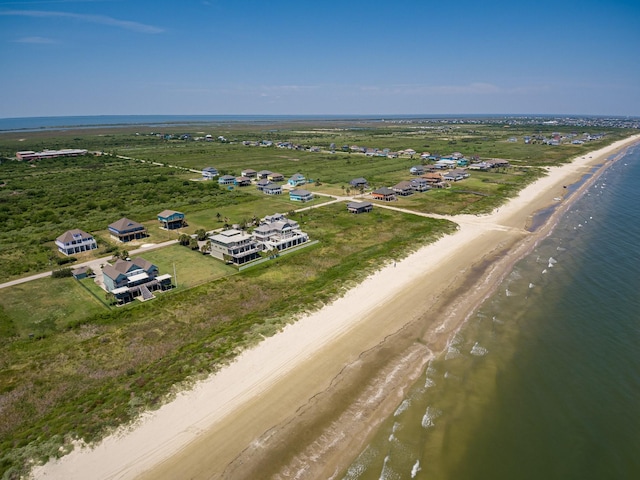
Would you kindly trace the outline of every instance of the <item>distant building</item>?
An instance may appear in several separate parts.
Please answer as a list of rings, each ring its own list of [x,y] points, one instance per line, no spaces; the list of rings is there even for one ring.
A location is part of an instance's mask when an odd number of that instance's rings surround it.
[[[289,192],[290,200],[294,201],[305,202],[310,201],[314,198],[313,193],[310,192],[306,190],[300,189],[296,189]]]
[[[294,174],[288,181],[288,184],[295,187],[296,186],[303,185],[306,183],[306,179],[302,174],[296,173],[298,174]]]
[[[19,160],[36,160],[43,159],[60,157],[79,156],[85,155],[89,152],[85,149],[62,149],[60,150],[45,150],[40,152],[30,151],[20,151],[16,153],[16,158]]]
[[[213,167],[207,167],[202,170],[202,175],[203,179],[207,180],[211,180],[219,174],[217,169]]]

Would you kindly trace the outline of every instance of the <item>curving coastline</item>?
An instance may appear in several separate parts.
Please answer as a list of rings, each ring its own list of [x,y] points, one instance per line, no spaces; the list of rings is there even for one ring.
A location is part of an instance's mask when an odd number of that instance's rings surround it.
[[[461,225],[457,233],[426,247],[396,265],[387,266],[329,306],[302,319],[243,354],[236,362],[164,407],[143,417],[135,428],[110,436],[92,450],[80,449],[61,459],[34,470],[35,478],[257,478],[285,476],[312,478],[329,478],[340,471],[382,418],[393,412],[403,391],[423,368],[433,352],[440,352],[450,337],[489,294],[515,262],[550,232],[561,214],[591,181],[608,166],[607,158],[640,139],[635,136],[551,170],[548,175],[523,190],[520,195],[489,216],[458,216],[452,219]],[[554,198],[563,198],[544,225],[530,233],[525,228],[534,213],[557,202]],[[564,185],[577,183],[597,165],[602,165],[580,188],[567,197]]]

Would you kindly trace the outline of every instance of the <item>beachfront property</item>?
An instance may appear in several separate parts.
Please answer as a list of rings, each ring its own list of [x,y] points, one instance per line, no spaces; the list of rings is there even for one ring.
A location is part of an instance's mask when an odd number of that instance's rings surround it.
[[[241,187],[246,186],[250,186],[251,184],[251,179],[245,176],[235,177],[235,185]]]
[[[368,188],[368,183],[366,179],[362,177],[352,179],[349,183],[351,187],[353,187],[357,189],[364,189]]]
[[[110,235],[121,242],[127,242],[143,238],[147,236],[147,229],[141,224],[125,217],[124,217],[119,220],[109,225],[108,228]]]
[[[245,169],[241,171],[241,176],[249,178],[253,178],[257,176],[257,171],[256,171],[252,169]]]
[[[429,184],[426,179],[422,177],[418,177],[411,180],[410,179],[411,188],[415,191],[419,192],[423,192],[429,190],[430,188]]]
[[[280,251],[297,246],[309,240],[308,234],[300,230],[299,224],[295,221],[289,219],[281,214],[277,213],[262,219],[259,226],[253,230],[252,235],[255,241],[259,242],[262,246],[262,250],[268,251],[272,250],[276,250]]]
[[[382,187],[373,191],[371,194],[374,199],[378,200],[387,201],[391,201],[396,200],[395,192],[391,189],[387,187]]]
[[[257,171],[256,177],[259,179],[268,179],[268,176],[273,173],[272,172],[267,170],[262,170],[258,172]]]
[[[313,200],[314,197],[312,193],[306,190],[300,189],[296,189],[289,192],[289,197],[291,201],[305,202]]]
[[[425,174],[422,178],[426,180],[430,187],[442,188],[446,186],[446,183],[441,173],[435,172],[430,172]]]
[[[267,179],[273,182],[279,182],[284,181],[284,175],[280,173],[274,172],[271,173],[267,175]]]
[[[456,182],[462,180],[469,177],[470,175],[466,170],[456,169],[450,171],[442,176],[444,180]]]
[[[136,258],[132,260],[126,260],[118,259],[113,265],[109,264],[105,265],[102,270],[103,276],[103,281],[106,291],[112,293],[118,302],[121,304],[127,303],[136,298],[144,301],[154,297],[151,291],[160,290],[166,290],[171,288],[171,275],[167,274],[159,276],[159,270],[154,264],[142,258]]]
[[[219,177],[218,181],[219,185],[235,185],[236,179],[236,177],[232,175],[224,175]]]
[[[278,195],[282,194],[282,186],[278,184],[270,182],[262,188],[263,193],[267,194],[268,195]]]
[[[158,214],[157,218],[160,223],[162,228],[170,230],[181,228],[186,225],[185,218],[185,214],[183,213],[171,210],[165,210]]]
[[[86,155],[89,152],[85,149],[62,149],[60,150],[44,150],[40,152],[30,151],[20,151],[16,152],[16,158],[19,160],[29,160],[27,161],[63,157],[69,157]]]
[[[265,178],[258,180],[255,185],[256,185],[257,190],[262,191],[263,191],[264,187],[272,183],[271,181]]]
[[[347,205],[347,211],[354,214],[367,213],[373,210],[373,204],[369,202],[348,202]]]
[[[79,229],[73,229],[67,231],[55,239],[55,243],[59,252],[67,256],[92,250],[97,248],[97,243],[93,236]]]
[[[306,184],[306,178],[301,174],[297,173],[290,177],[287,183],[292,186],[295,187],[297,186]]]
[[[207,167],[202,170],[202,178],[205,180],[211,180],[219,174],[217,169],[213,167]]]
[[[392,187],[392,190],[399,195],[403,196],[407,196],[413,194],[414,190],[410,181],[402,181]]]
[[[261,244],[250,235],[243,231],[235,229],[228,229],[209,237],[211,242],[211,256],[229,263],[240,265],[259,258],[262,248]]]

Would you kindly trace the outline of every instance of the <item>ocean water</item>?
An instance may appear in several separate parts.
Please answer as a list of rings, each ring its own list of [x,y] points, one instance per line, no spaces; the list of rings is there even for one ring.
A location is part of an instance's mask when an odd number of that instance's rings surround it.
[[[463,328],[449,341],[448,348],[434,359],[392,415],[342,476],[346,479],[582,479],[640,479],[640,187],[640,146],[636,146],[611,166],[567,212],[552,234],[514,268],[493,297],[489,298]]]

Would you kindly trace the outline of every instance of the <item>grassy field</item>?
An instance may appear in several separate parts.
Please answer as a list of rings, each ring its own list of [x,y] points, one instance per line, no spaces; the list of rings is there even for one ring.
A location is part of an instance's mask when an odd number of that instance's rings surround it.
[[[212,257],[179,245],[175,245],[169,247],[150,251],[135,257],[141,257],[151,262],[156,265],[161,273],[167,273],[173,275],[175,266],[175,272],[178,279],[178,288],[190,288],[220,278],[237,273],[237,269],[222,262]]]
[[[349,215],[342,204],[335,204],[299,214],[294,217],[318,244],[233,275],[189,289],[172,291],[158,296],[154,301],[109,311],[95,302],[97,310],[71,323],[51,325],[53,330],[36,341],[15,334],[4,340],[1,349],[0,390],[5,407],[0,412],[0,450],[4,455],[0,461],[4,469],[18,468],[27,457],[56,454],[55,448],[66,437],[98,438],[106,429],[133,418],[142,407],[158,405],[175,384],[209,373],[234,356],[240,347],[257,342],[266,335],[271,335],[302,312],[316,309],[345,291],[345,286],[361,278],[389,258],[398,258],[454,229],[455,224],[379,209],[367,215]],[[177,257],[189,264],[177,266],[179,279],[190,273],[195,275],[226,274],[226,267],[185,248],[176,246],[144,255],[167,270]],[[4,309],[3,323],[12,321],[16,332],[28,330],[27,315],[15,316],[12,309]],[[11,287],[7,296],[25,299],[24,292],[13,294]],[[188,255],[197,255],[196,260],[205,266],[196,267]],[[396,235],[400,224],[404,235]]]
[[[333,204],[292,215],[317,244],[240,272],[180,245],[144,253],[143,257],[159,266],[162,274],[177,272],[179,288],[159,295],[155,300],[119,308],[107,308],[92,280],[46,279],[2,290],[0,309],[0,473],[10,479],[22,472],[28,460],[60,455],[59,447],[75,437],[94,441],[110,429],[134,418],[143,409],[160,405],[175,388],[218,369],[236,355],[240,349],[274,333],[303,312],[319,308],[391,258],[398,259],[456,228],[453,223],[376,208],[369,215],[348,215],[344,204]],[[85,148],[111,154],[27,163],[4,159],[0,164],[0,272],[5,279],[56,267],[61,258],[52,241],[67,229],[78,228],[95,233],[100,243],[98,257],[116,248],[133,249],[137,244],[115,245],[104,228],[124,215],[146,225],[150,236],[139,243],[156,243],[177,237],[180,231],[168,232],[157,227],[156,215],[165,208],[185,212],[188,225],[182,232],[193,233],[200,228],[208,230],[306,206],[289,200],[287,195],[268,197],[252,187],[230,190],[217,187],[217,182],[193,181],[198,174],[183,169],[214,166],[224,173],[239,174],[243,168],[275,170],[288,176],[298,172],[321,183],[304,186],[309,190],[343,196],[351,178],[366,177],[371,187],[388,186],[409,178],[408,169],[420,159],[405,157],[392,159],[339,152],[342,144],[448,154],[458,150],[468,156],[509,159],[516,168],[486,173],[479,172],[447,189],[418,193],[393,203],[411,210],[448,214],[489,212],[541,174],[540,166],[560,163],[633,133],[610,129],[604,140],[584,145],[526,145],[506,141],[512,136],[550,134],[552,130],[571,131],[568,127],[546,126],[507,128],[502,125],[412,125],[373,123],[351,124],[346,122],[318,123],[299,122],[288,124],[249,124],[170,127],[171,133],[225,135],[232,143],[186,141],[153,136],[149,128],[54,132],[24,132],[0,134],[0,157],[10,158],[19,150],[53,148]],[[241,141],[266,139],[321,146],[322,153],[243,146]],[[326,151],[333,142],[339,150],[333,154]],[[321,205],[327,198],[316,198],[311,205]],[[146,161],[118,158],[112,153]]]

